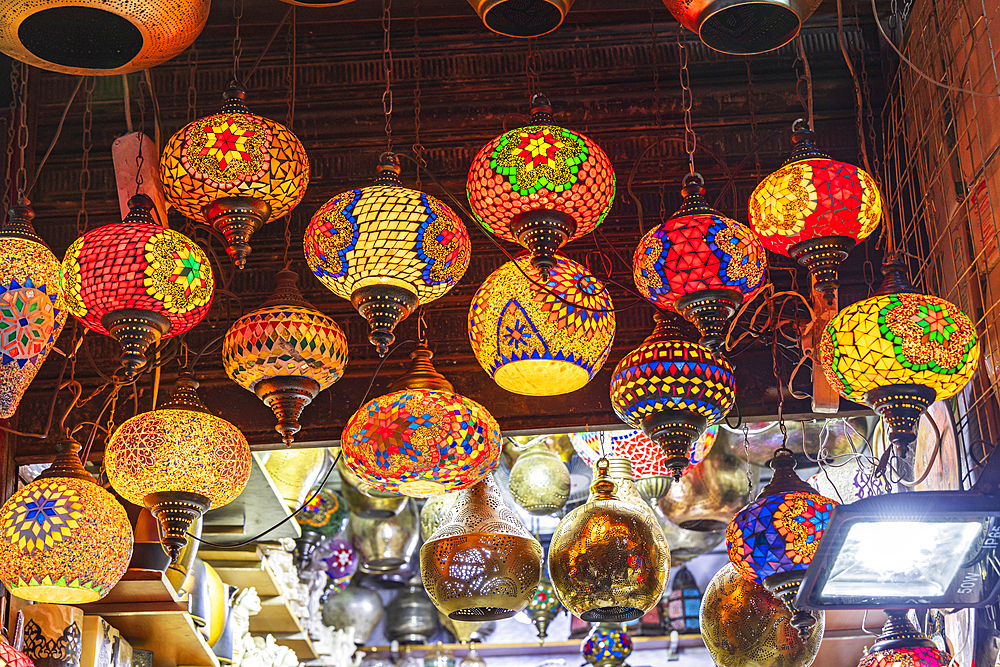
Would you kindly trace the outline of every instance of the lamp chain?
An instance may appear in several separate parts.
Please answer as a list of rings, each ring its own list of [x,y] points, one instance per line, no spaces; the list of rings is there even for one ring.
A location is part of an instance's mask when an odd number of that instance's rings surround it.
[[[385,90],[382,97],[383,109],[385,117],[385,128],[387,144],[387,154],[392,154],[392,129],[391,125],[393,106],[391,83],[393,68],[393,60],[390,41],[391,11],[392,0],[383,0],[382,26],[383,30],[383,69],[385,77]]]
[[[244,0],[233,0],[233,14],[235,29],[232,49],[233,55],[233,79],[237,84],[240,81],[239,76],[240,60],[242,53],[242,42],[240,34],[240,24],[244,9]]]
[[[751,130],[751,145],[756,147],[758,142],[758,125],[755,113],[756,109],[754,82],[751,66],[751,60],[750,56],[745,56],[745,62],[747,74],[747,104],[749,113]],[[759,151],[755,149],[753,154],[755,170],[753,175],[758,176],[761,174],[761,167]]]
[[[697,143],[697,137],[692,126],[691,112],[693,105],[693,97],[690,85],[688,64],[689,58],[688,50],[682,38],[682,28],[678,26],[677,38],[680,66],[679,76],[682,92],[682,104],[684,116],[685,132],[684,142],[685,150],[688,154],[690,175],[695,176],[695,166],[694,155]]]
[[[420,52],[420,44],[419,23],[420,11],[419,0],[414,0],[413,17],[413,25],[414,29],[413,38],[415,71],[414,76],[415,80],[413,97],[414,119],[414,141],[412,148],[418,164],[416,172],[416,190],[422,190],[422,172],[427,163],[424,157],[425,149],[421,142],[420,134],[421,128],[421,90],[422,66]]]
[[[419,309],[417,319],[417,341],[418,345],[426,347],[428,345],[427,334],[427,326],[425,316],[425,309],[422,305]]]
[[[17,192],[17,202],[21,204],[25,203],[25,190],[27,183],[27,178],[25,164],[25,153],[28,142],[27,113],[27,90],[29,67],[26,63],[22,63],[19,85],[19,108],[17,134],[17,145],[19,153],[19,162],[17,171],[15,175],[15,185]]]
[[[541,58],[535,38],[528,38],[528,50],[526,60],[526,73],[528,88],[528,96],[530,102],[538,90],[539,73],[541,69]]]
[[[138,103],[140,115],[140,119],[138,135],[138,153],[136,159],[136,175],[135,179],[136,191],[136,195],[140,194],[140,190],[144,180],[141,171],[144,164],[144,159],[142,150],[144,137],[145,111],[145,96],[143,92],[144,79],[140,76],[137,88],[138,96]]]
[[[653,100],[655,131],[658,135],[662,134],[661,101],[659,78],[659,55],[654,11],[652,3],[649,8],[653,79]],[[667,217],[665,197],[666,189],[666,180],[661,178],[658,183],[659,217],[661,223],[665,221]],[[665,174],[662,146],[659,148],[657,159],[658,174]],[[640,229],[643,234],[642,223],[640,219]]]
[[[197,118],[196,112],[198,91],[196,85],[196,71],[198,63],[198,53],[195,43],[188,49],[188,69],[189,81],[187,91],[187,122],[191,122]]]
[[[796,91],[804,108],[807,113],[809,129],[814,130],[813,95],[813,85],[810,67],[800,35],[796,37],[795,42],[797,57],[796,63],[801,62],[803,67],[803,71],[797,75],[796,87]],[[806,90],[806,94],[804,98],[799,91],[800,84],[805,84]]]
[[[14,164],[14,148],[16,141],[16,134],[15,130],[17,114],[18,85],[20,62],[12,59],[10,74],[10,79],[12,95],[9,107],[10,119],[8,126],[7,157],[7,164],[5,180],[4,205],[5,220],[11,202],[12,184],[12,168]]]
[[[91,183],[91,174],[89,168],[89,154],[92,147],[93,95],[96,83],[96,77],[89,76],[85,84],[85,105],[83,117],[82,134],[81,170],[79,180],[79,186],[81,194],[80,205],[77,215],[76,227],[78,235],[82,235],[87,229],[89,225],[89,215],[86,208],[86,199]]]
[[[782,441],[781,448],[786,448],[788,437],[783,415],[784,399],[783,385],[778,362],[777,342],[779,334],[779,326],[778,317],[780,314],[775,314],[773,300],[768,301],[770,318],[772,322],[772,369],[776,384],[776,388],[778,392],[778,399],[777,412],[779,429],[782,435]]]
[[[607,436],[606,431],[598,431],[599,435],[599,441],[600,445],[601,457],[603,459],[607,458],[607,446],[606,444],[607,440]]]
[[[286,103],[287,108],[285,122],[286,127],[290,130],[294,128],[297,78],[297,23],[296,6],[292,4],[289,29],[286,35],[286,50],[288,54],[289,64],[286,75],[286,81],[288,85]]]
[[[750,447],[749,438],[749,427],[747,423],[744,423],[742,428],[744,437],[744,448],[747,467],[746,466],[747,489],[748,496],[752,494],[753,486],[749,445]]]

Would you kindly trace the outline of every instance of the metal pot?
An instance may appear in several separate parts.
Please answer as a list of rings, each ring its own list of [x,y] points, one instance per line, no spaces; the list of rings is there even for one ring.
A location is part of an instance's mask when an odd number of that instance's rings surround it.
[[[384,614],[384,609],[381,598],[377,592],[351,585],[342,591],[330,594],[322,604],[322,620],[325,626],[343,630],[354,628],[354,642],[360,646],[366,642]]]
[[[407,497],[400,494],[391,494],[373,489],[352,472],[347,465],[345,460],[342,456],[337,465],[337,469],[342,479],[341,491],[350,513],[364,519],[383,519],[391,517],[399,513],[406,504]]]
[[[397,641],[403,644],[426,644],[438,629],[437,610],[427,595],[418,576],[409,581],[406,589],[399,592],[386,608],[385,636],[390,641]]]
[[[364,572],[390,572],[398,569],[414,556],[419,536],[415,507],[413,502],[405,502],[402,511],[388,518],[378,519],[363,518],[352,513],[348,525],[348,538],[359,553],[360,569]]]

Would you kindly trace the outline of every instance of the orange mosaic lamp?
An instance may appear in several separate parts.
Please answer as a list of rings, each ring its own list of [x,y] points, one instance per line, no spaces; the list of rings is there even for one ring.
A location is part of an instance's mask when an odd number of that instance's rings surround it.
[[[116,491],[128,501],[147,508],[159,520],[162,546],[175,563],[187,541],[186,534],[190,527],[205,511],[226,505],[238,497],[248,482],[251,470],[251,456],[249,446],[243,434],[231,423],[210,413],[197,395],[198,382],[183,373],[177,380],[174,392],[169,401],[153,411],[140,414],[125,421],[109,439],[104,460],[109,480]]]
[[[226,333],[223,346],[223,364],[227,373],[237,384],[254,393],[273,410],[278,420],[276,427],[287,447],[301,427],[298,421],[303,409],[321,392],[339,380],[347,363],[348,347],[346,337],[335,321],[315,308],[305,300],[296,286],[297,274],[288,270],[277,273],[277,288],[271,298],[259,308],[237,320]]]
[[[296,136],[284,125],[250,112],[244,102],[245,92],[233,83],[223,95],[224,102],[219,113],[193,121],[174,134],[165,146],[160,163],[160,172],[166,199],[186,217],[214,228],[227,240],[226,250],[238,268],[243,268],[251,251],[250,238],[263,225],[291,212],[301,200],[309,183],[309,162],[304,148]]]
[[[830,384],[845,398],[867,404],[881,416],[888,429],[888,439],[895,445],[900,456],[905,456],[908,447],[916,438],[915,431],[921,415],[934,401],[947,399],[963,390],[975,373],[980,357],[980,345],[974,323],[953,304],[937,297],[920,293],[908,280],[905,263],[890,255],[883,266],[884,281],[874,295],[841,310],[823,332],[820,348],[822,368]]]
[[[908,610],[898,609],[885,610],[887,620],[874,644],[867,651],[859,663],[859,667],[947,667],[952,664],[952,656],[941,649],[913,624],[908,617]]]
[[[126,572],[131,557],[134,537],[125,509],[112,495],[99,486],[80,463],[80,444],[66,437],[55,445],[58,453],[52,465],[31,482],[16,492],[0,509],[0,580],[12,595],[36,602],[73,605],[97,601],[107,595]]]
[[[531,251],[532,263],[546,280],[546,272],[555,267],[555,252],[566,243],[593,231],[607,216],[614,200],[616,184],[614,170],[606,154],[590,139],[579,133],[553,125],[551,105],[542,94],[532,98],[531,122],[528,126],[506,132],[484,146],[473,159],[467,181],[467,193],[472,213],[480,223],[500,238],[523,245]]]

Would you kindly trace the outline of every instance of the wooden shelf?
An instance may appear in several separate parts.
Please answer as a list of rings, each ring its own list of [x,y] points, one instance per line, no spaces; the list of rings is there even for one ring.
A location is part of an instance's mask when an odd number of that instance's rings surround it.
[[[539,643],[493,644],[476,642],[476,650],[482,656],[487,657],[491,655],[498,656],[525,655],[537,654],[541,650],[548,654],[579,653],[583,638],[564,641],[546,641],[540,650]],[[666,649],[670,643],[670,636],[638,636],[632,638],[634,650],[647,650]],[[700,634],[681,634],[679,645],[681,648],[705,645]],[[460,657],[468,653],[468,644],[444,644],[444,647],[455,653],[456,657]],[[360,649],[368,653],[389,652],[390,646],[364,646]],[[409,648],[415,653],[419,654],[434,647],[433,645],[410,645]]]
[[[220,667],[218,659],[199,630],[195,626],[185,604],[174,602],[152,602],[143,604],[103,604],[86,606],[87,612],[98,614],[119,631],[134,648],[153,651],[153,667]]]
[[[275,641],[278,645],[284,646],[293,650],[300,662],[304,662],[315,659],[319,657],[315,650],[311,641],[305,632],[285,635],[274,635]]]
[[[203,537],[217,543],[230,544],[241,542],[260,533],[288,517],[291,513],[259,458],[259,454],[253,452],[250,478],[242,493],[232,502],[224,506],[205,513],[203,524]],[[265,536],[268,541],[286,537],[296,538],[301,536],[301,529],[296,521],[290,519]]]
[[[262,599],[281,595],[281,591],[271,572],[262,564],[258,562],[257,566],[237,567],[212,565],[224,583],[229,584],[241,589],[254,587],[257,593]]]
[[[250,632],[255,635],[271,633],[276,636],[280,634],[291,634],[302,633],[304,629],[285,601],[284,596],[275,596],[268,598],[261,598],[262,609],[259,614],[250,617]]]

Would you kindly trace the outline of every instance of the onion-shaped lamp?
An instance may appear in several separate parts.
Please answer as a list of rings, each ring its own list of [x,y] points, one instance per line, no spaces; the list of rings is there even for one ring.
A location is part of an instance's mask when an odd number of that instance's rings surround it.
[[[640,618],[658,604],[664,591],[669,570],[669,553],[663,533],[650,514],[639,507],[615,498],[615,484],[608,477],[608,463],[606,459],[597,464],[597,478],[591,488],[592,496],[586,504],[573,510],[558,525],[551,539],[548,558],[548,570],[559,599],[569,612],[586,621],[624,622]]]
[[[540,646],[547,637],[547,629],[549,625],[556,617],[559,612],[563,609],[550,579],[546,574],[542,573],[539,583],[534,595],[528,604],[526,614],[535,626]]]
[[[420,561],[422,580],[429,596],[437,608],[450,619],[462,621],[491,621],[510,617],[527,607],[539,584],[541,568],[542,548],[513,511],[506,505],[492,476],[488,475],[474,486],[463,491],[442,525],[421,548]]]
[[[325,559],[326,571],[330,579],[330,585],[342,590],[347,587],[351,578],[358,569],[359,559],[357,551],[349,541],[338,537],[331,540],[329,547],[329,556]]]
[[[595,667],[622,667],[633,649],[633,643],[627,632],[623,623],[611,622],[603,622],[595,625],[581,644],[581,653],[585,660]]]
[[[81,464],[79,457],[80,445],[69,437],[57,443],[57,456],[51,465],[33,481],[16,492],[0,509],[2,536],[0,540],[0,580],[13,596],[36,602],[73,605],[96,601],[106,596],[127,570],[133,547],[133,532],[124,508],[112,495],[99,486]]]
[[[348,510],[334,490],[320,489],[295,517],[302,534],[296,539],[295,560],[299,569],[304,569],[311,563],[313,554],[321,539],[334,537],[346,528],[348,520]]]
[[[304,196],[309,180],[309,163],[305,150],[296,136],[282,124],[251,113],[244,103],[245,92],[233,82],[223,96],[224,102],[219,113],[193,121],[174,134],[167,143],[161,156],[160,173],[166,198],[182,215],[216,229],[227,241],[226,250],[238,268],[243,269],[251,250],[249,239],[263,225],[291,212]]]
[[[796,461],[793,453],[785,446],[776,451],[770,465],[774,472],[770,483],[763,488],[756,499],[737,512],[727,528],[728,551],[731,562],[744,577],[758,583],[784,602],[793,613],[790,623],[806,636],[817,619],[809,612],[798,608],[793,604],[800,584],[821,540],[833,509],[838,503],[817,493],[795,473]]]
[[[560,26],[575,0],[468,0],[486,26],[497,34],[519,38],[528,38],[537,37],[553,31]]]
[[[208,258],[197,244],[182,234],[155,223],[151,215],[153,204],[149,197],[139,194],[129,200],[129,212],[121,222],[92,229],[71,244],[61,264],[60,285],[67,309],[84,327],[119,340],[123,351],[120,358],[128,377],[133,377],[146,362],[145,352],[152,343],[184,333],[199,323],[209,309],[214,290],[214,278]]]
[[[487,410],[476,402],[455,393],[453,387],[431,364],[432,353],[424,344],[411,353],[412,362],[407,373],[393,384],[390,393],[369,401],[352,416],[343,432],[341,440],[343,455],[348,467],[362,480],[379,491],[419,497],[426,497],[468,488],[490,474],[498,463],[502,448],[499,426]]]
[[[618,364],[612,377],[610,392],[613,408],[622,420],[634,428],[639,428],[666,453],[665,465],[676,481],[691,464],[691,448],[710,425],[722,420],[735,404],[735,382],[729,362],[708,348],[688,340],[676,321],[678,317],[660,312],[653,332],[640,347],[626,355]]]
[[[530,514],[537,516],[547,516],[559,511],[566,503],[570,495],[571,477],[568,469],[559,456],[546,445],[544,441],[537,441],[520,454],[511,469],[508,487],[513,500]]]
[[[129,502],[148,508],[160,523],[161,542],[175,564],[187,542],[186,534],[190,527],[205,511],[226,505],[238,497],[248,482],[251,470],[251,454],[245,437],[233,424],[210,413],[197,395],[198,383],[188,375],[178,377],[174,392],[169,401],[153,411],[140,414],[125,421],[110,437],[105,454],[105,465],[110,482],[116,491]]]
[[[613,304],[604,285],[583,266],[561,255],[556,255],[545,280],[526,254],[498,268],[483,283],[472,299],[469,314],[469,334],[473,350],[480,364],[502,388],[517,394],[540,396],[558,395],[581,389],[601,369],[610,351],[616,328]]]
[[[961,391],[971,379],[979,363],[980,345],[974,324],[954,304],[934,296],[922,294],[910,284],[904,263],[891,256],[883,267],[883,283],[873,296],[844,308],[830,323],[822,336],[820,348],[823,370],[831,385],[844,397],[867,404],[879,414],[888,428],[888,437],[902,457],[916,437],[915,432],[921,415],[934,401],[947,399]]]
[[[646,234],[638,245],[633,257],[633,277],[639,292],[658,308],[678,311],[699,328],[701,345],[716,349],[723,342],[729,321],[744,300],[752,298],[764,284],[766,265],[766,254],[760,242],[750,229],[710,207],[704,197],[703,177],[695,173],[684,178],[682,206],[675,214]]]
[[[879,223],[882,213],[882,201],[877,185],[871,176],[859,167],[834,160],[817,149],[814,142],[814,132],[800,119],[793,127],[793,153],[783,166],[765,178],[752,193],[749,202],[749,223],[767,250],[793,258],[808,269],[815,280],[815,288],[826,295],[828,301],[832,302],[833,293],[839,284],[838,267],[855,245],[868,237]]]
[[[223,347],[223,364],[228,375],[241,386],[253,392],[273,410],[278,420],[276,427],[286,445],[290,445],[294,436],[301,428],[298,420],[304,408],[320,393],[341,378],[348,359],[348,347],[346,336],[334,320],[316,309],[304,299],[296,286],[297,273],[286,270],[277,273],[277,287],[272,297],[259,308],[237,320],[226,334]]]
[[[906,610],[898,609],[885,610],[888,619],[876,641],[861,660],[858,667],[948,667],[952,661],[952,656],[938,648],[924,633],[919,631],[909,619]]]
[[[420,305],[431,302],[448,292],[463,276],[469,264],[471,246],[467,231],[460,219],[449,207],[435,197],[402,186],[398,157],[389,155],[382,158],[374,185],[341,193],[324,204],[314,215],[305,232],[304,251],[308,265],[319,280],[334,294],[350,301],[370,325],[369,339],[383,357],[394,340],[393,329]]]
[[[13,416],[24,393],[34,378],[60,334],[67,318],[67,312],[59,288],[59,261],[40,237],[36,234],[31,222],[35,215],[27,203],[10,207],[8,220],[0,230],[0,418],[6,419]]]
[[[566,243],[593,231],[607,216],[615,196],[615,175],[608,156],[590,139],[579,133],[553,125],[552,110],[547,98],[539,94],[532,98],[531,123],[527,126],[506,132],[484,146],[474,158],[468,175],[467,193],[472,212],[479,222],[497,236],[522,245],[531,251],[531,261],[546,281],[547,272],[555,267],[555,252]]]

